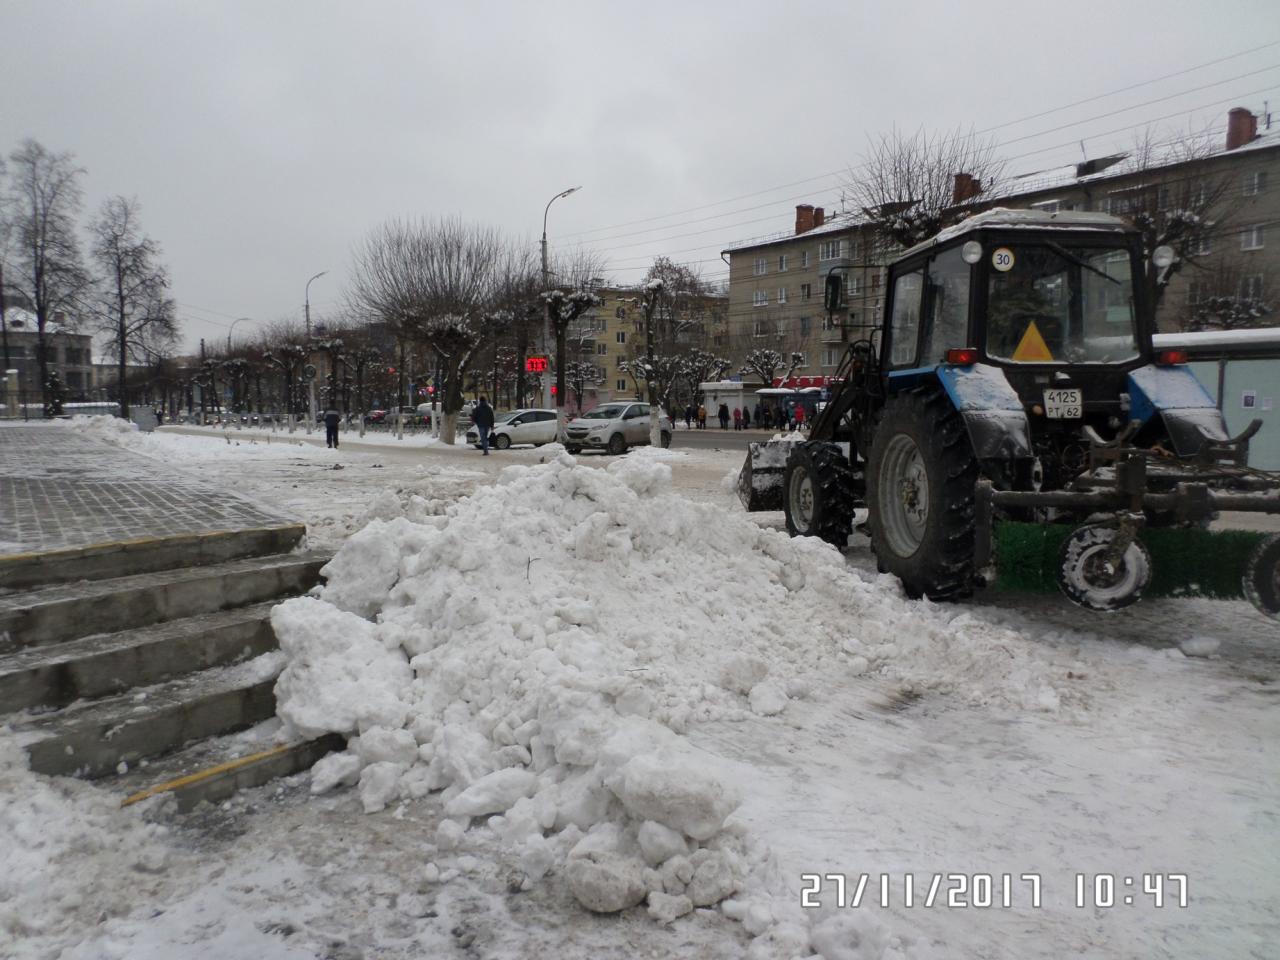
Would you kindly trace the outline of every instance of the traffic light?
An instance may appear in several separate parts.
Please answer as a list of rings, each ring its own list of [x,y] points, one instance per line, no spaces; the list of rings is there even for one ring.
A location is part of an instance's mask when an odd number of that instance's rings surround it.
[[[428,385],[426,389],[428,395],[434,395],[435,391],[435,385]]]
[[[825,278],[824,301],[825,309],[829,312],[834,312],[840,309],[842,299],[842,278],[840,274],[832,273]]]
[[[396,369],[393,365],[386,368],[389,375],[393,375],[396,373]]]

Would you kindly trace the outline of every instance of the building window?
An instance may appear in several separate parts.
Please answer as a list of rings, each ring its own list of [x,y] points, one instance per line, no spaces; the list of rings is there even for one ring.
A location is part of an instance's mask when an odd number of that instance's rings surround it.
[[[777,295],[777,302],[780,304],[785,304],[788,300],[788,288],[784,287],[778,288]]]
[[[621,319],[625,319],[626,314],[626,310],[624,306],[620,306],[616,308],[615,313],[616,318]]]
[[[807,356],[805,353],[793,352],[792,355],[793,364],[795,369],[803,369],[808,367]]]
[[[1264,229],[1262,224],[1257,224],[1244,228],[1241,235],[1241,250],[1258,250],[1264,248]]]
[[[615,357],[615,363],[617,368],[621,370],[626,362],[626,358],[620,354]]]
[[[1030,205],[1032,209],[1048,213],[1056,213],[1060,211],[1061,207],[1061,202],[1055,199],[1035,202]]]
[[[753,273],[758,276],[766,274],[767,270],[767,259],[763,257],[760,257],[755,260]]]
[[[1188,282],[1187,287],[1187,305],[1194,306],[1201,302],[1205,296],[1205,290],[1203,281],[1193,280]]]
[[[878,290],[880,286],[881,279],[880,270],[875,270],[871,276],[871,289]]]
[[[616,382],[616,390],[619,392],[625,392],[627,388],[627,383],[625,379],[618,379]]]
[[[1188,256],[1197,256],[1208,255],[1211,251],[1211,247],[1210,238],[1207,232],[1188,238],[1184,247]]]
[[[852,275],[848,277],[848,287],[847,292],[849,296],[859,296],[862,292],[862,285],[861,278],[857,275]]]
[[[836,366],[837,360],[837,350],[834,348],[823,348],[822,353],[822,367],[832,367]]]
[[[597,355],[607,355],[607,345],[604,343],[597,343]]]
[[[821,328],[824,332],[840,329],[840,320],[830,313],[823,317]]]
[[[844,240],[838,240],[825,241],[820,244],[819,251],[819,261],[837,259],[843,255],[843,250]]]
[[[1240,299],[1259,301],[1263,298],[1263,274],[1255,274],[1242,277],[1240,285]]]
[[[778,271],[783,272],[787,270],[788,266],[788,258],[786,254],[780,254],[778,260]]]
[[[626,344],[626,331],[618,331],[616,334],[616,342],[619,344]]]
[[[753,337],[763,337],[767,335],[767,319],[759,318],[754,321]]]
[[[801,300],[807,300],[811,299],[811,284],[807,283],[800,284],[800,294]]]
[[[851,241],[851,248],[850,255],[852,259],[856,261],[862,259],[862,240],[856,240]]]
[[[1244,175],[1243,182],[1243,190],[1244,196],[1255,196],[1265,191],[1266,187],[1266,171],[1253,171]]]
[[[801,268],[808,268],[810,263],[810,254],[808,250],[805,250],[800,253],[800,264]]]
[[[767,292],[762,290],[756,290],[753,295],[753,306],[756,307],[767,306]]]
[[[811,331],[811,317],[804,316],[799,319],[799,324],[800,336],[803,338],[808,337]]]
[[[780,317],[775,320],[775,335],[780,338],[785,335],[785,320]]]

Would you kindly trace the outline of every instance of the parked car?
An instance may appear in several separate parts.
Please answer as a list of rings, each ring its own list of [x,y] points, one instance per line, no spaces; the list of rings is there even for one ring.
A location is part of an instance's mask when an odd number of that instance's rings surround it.
[[[531,409],[516,410],[496,417],[494,427],[490,435],[490,444],[497,449],[504,450],[514,444],[532,444],[536,446],[555,441],[556,435],[556,412],[552,409]],[[479,447],[479,431],[473,427],[466,432],[466,442]]]
[[[650,406],[645,403],[624,401],[603,404],[568,422],[566,426],[567,438],[566,449],[571,453],[578,453],[585,449],[605,450],[613,454],[621,454],[631,445],[646,445],[650,443],[649,428]],[[669,447],[673,430],[670,418],[664,413],[659,413],[662,447]]]
[[[389,412],[384,409],[372,409],[365,417],[365,423],[369,425],[384,423]]]

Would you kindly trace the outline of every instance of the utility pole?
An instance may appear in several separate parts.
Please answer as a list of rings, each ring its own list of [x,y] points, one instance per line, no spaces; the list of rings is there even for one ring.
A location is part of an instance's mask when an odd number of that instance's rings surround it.
[[[8,338],[7,333],[7,324],[5,320],[4,286],[3,273],[3,263],[0,261],[0,338],[3,342],[4,371],[11,369],[11,362]]]

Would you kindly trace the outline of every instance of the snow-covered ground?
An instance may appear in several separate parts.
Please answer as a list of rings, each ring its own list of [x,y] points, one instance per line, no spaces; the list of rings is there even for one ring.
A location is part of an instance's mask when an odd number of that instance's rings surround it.
[[[724,483],[740,454],[640,450],[624,458],[569,458],[550,448],[493,454],[375,438],[334,451],[306,443],[90,429],[304,516],[313,542],[339,549],[319,596],[285,602],[274,618],[289,663],[278,687],[282,719],[244,735],[247,744],[298,731],[337,730],[359,738],[315,770],[182,818],[155,801],[122,811],[96,787],[32,776],[1,739],[0,926],[0,954],[58,957],[635,957],[1014,958],[1078,956],[1271,957],[1276,954],[1280,808],[1277,627],[1243,603],[1158,600],[1103,619],[1081,613],[1056,597],[992,595],[961,606],[909,602],[874,566],[860,537],[845,556],[743,513]],[[1098,874],[1115,876],[1114,906],[1093,906]],[[1076,906],[1076,874],[1086,874],[1089,906]],[[995,906],[972,906],[990,875]],[[803,890],[815,886],[822,908],[801,908]],[[942,893],[925,906],[934,876]]]

